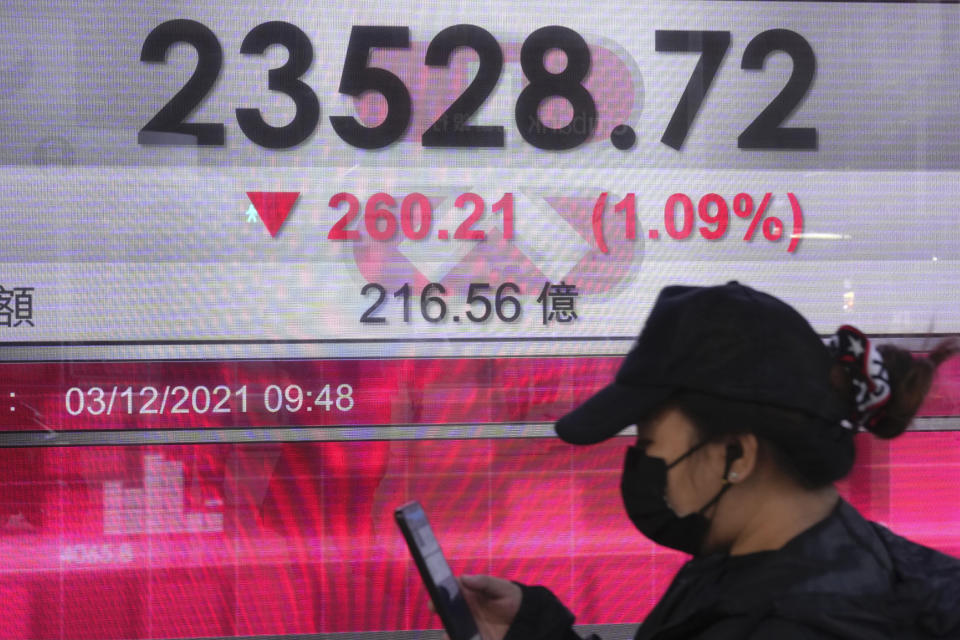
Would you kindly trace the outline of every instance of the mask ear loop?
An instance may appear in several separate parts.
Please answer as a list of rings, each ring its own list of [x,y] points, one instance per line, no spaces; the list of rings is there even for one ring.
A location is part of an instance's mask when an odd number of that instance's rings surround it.
[[[679,457],[671,463],[666,466],[667,470],[671,469],[690,456],[698,450],[710,442],[705,439],[700,442],[692,447],[686,452]]]
[[[742,450],[738,449],[728,448],[723,477],[723,485],[716,495],[697,512],[703,515],[711,507],[715,505],[720,499],[733,485],[729,477],[732,465],[738,458],[742,456]]]

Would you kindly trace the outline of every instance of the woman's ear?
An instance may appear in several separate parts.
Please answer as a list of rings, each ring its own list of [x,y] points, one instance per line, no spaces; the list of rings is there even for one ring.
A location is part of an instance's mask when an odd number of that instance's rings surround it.
[[[753,474],[757,466],[757,460],[759,444],[755,435],[749,433],[732,436],[726,441],[725,462],[725,479],[734,485],[743,482]]]

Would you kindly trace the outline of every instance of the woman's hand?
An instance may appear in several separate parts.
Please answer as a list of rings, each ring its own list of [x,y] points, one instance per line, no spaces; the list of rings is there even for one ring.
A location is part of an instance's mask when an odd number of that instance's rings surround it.
[[[479,575],[465,575],[458,579],[462,593],[472,612],[483,640],[503,640],[520,607],[522,596],[522,592],[519,586],[512,582],[491,576]]]

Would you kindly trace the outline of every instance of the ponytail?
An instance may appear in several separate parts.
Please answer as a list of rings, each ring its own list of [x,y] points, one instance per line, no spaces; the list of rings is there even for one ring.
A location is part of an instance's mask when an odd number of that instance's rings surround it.
[[[949,358],[960,352],[960,342],[956,339],[941,340],[927,356],[916,357],[907,350],[888,344],[880,345],[876,348],[882,354],[884,366],[889,374],[890,397],[876,421],[865,425],[865,428],[879,438],[889,439],[900,435],[907,429],[930,389],[938,367]]]
[[[864,429],[881,438],[894,438],[906,430],[930,389],[937,369],[945,361],[960,351],[960,342],[956,339],[943,340],[926,356],[915,357],[908,351],[890,344],[875,345],[855,327],[844,325],[825,343],[836,362],[830,373],[830,382],[848,408],[843,425],[854,431]]]

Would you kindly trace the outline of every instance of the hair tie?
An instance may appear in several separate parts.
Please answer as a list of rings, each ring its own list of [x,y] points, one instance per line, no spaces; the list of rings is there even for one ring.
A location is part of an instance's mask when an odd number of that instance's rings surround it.
[[[854,431],[864,428],[871,429],[883,418],[886,405],[890,397],[890,379],[881,354],[865,335],[855,327],[844,325],[839,328],[834,336],[824,342],[838,363],[844,366],[850,377],[852,385],[853,405],[851,415],[840,423],[845,427]]]

